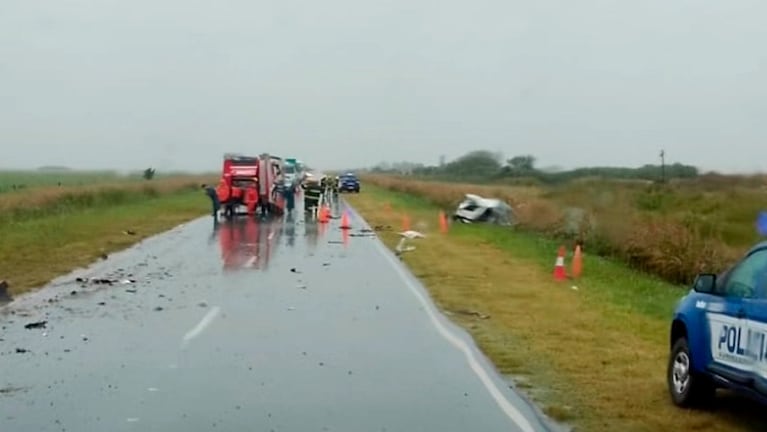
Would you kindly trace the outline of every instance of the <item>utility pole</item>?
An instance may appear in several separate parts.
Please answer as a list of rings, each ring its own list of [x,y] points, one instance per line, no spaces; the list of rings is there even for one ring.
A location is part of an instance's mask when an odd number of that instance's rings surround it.
[[[661,165],[661,169],[662,179],[661,183],[665,184],[666,180],[665,171],[665,151],[662,149],[660,153]]]

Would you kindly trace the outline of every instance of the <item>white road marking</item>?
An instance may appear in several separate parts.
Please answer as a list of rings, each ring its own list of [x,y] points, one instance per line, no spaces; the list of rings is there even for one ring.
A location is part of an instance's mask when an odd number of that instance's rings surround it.
[[[196,326],[188,332],[187,332],[183,338],[183,346],[187,345],[191,340],[199,336],[213,321],[220,312],[220,307],[216,306],[211,308]]]
[[[471,348],[460,338],[446,328],[435,314],[430,303],[421,293],[419,289],[405,272],[401,264],[394,260],[390,252],[380,240],[376,239],[375,245],[378,250],[391,265],[410,290],[417,298],[429,316],[434,326],[445,340],[464,354],[471,369],[478,377],[491,396],[509,419],[525,432],[537,432],[525,416],[505,397],[479,362]],[[356,214],[358,220],[362,220],[361,216]]]

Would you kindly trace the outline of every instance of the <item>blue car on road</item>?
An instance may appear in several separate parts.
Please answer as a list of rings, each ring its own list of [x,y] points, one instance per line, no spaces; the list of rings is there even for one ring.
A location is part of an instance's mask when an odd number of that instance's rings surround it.
[[[667,369],[667,379],[670,395],[675,404],[682,407],[707,406],[715,401],[716,388],[726,388],[753,398],[767,405],[767,240],[753,247],[731,267],[721,274],[698,274],[691,291],[681,299],[674,313],[670,334],[670,354]]]
[[[360,193],[360,182],[358,178],[352,173],[348,172],[340,176],[339,183],[339,188],[340,192],[351,192]]]

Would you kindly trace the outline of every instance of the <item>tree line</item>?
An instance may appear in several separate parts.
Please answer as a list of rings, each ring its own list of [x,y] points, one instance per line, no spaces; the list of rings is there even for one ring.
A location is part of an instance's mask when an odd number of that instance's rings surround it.
[[[378,173],[392,173],[428,177],[436,177],[459,180],[501,180],[507,178],[534,179],[546,183],[557,183],[585,177],[598,177],[633,180],[664,181],[677,178],[692,178],[701,175],[696,167],[679,163],[654,165],[649,163],[639,167],[588,167],[558,171],[545,170],[536,167],[536,158],[531,155],[519,155],[505,160],[497,153],[477,149],[451,161],[437,165],[429,165],[405,162],[397,163],[382,163],[369,170]]]

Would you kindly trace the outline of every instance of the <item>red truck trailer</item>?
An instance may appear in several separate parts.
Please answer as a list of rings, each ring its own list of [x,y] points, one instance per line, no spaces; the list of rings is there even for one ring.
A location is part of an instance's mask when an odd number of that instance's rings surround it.
[[[240,214],[253,215],[259,214],[263,216],[272,215],[282,215],[284,211],[284,199],[282,195],[283,182],[281,178],[280,164],[275,162],[274,158],[267,154],[263,154],[257,157],[231,153],[224,154],[221,180],[217,188],[217,194],[226,218],[231,218]]]

